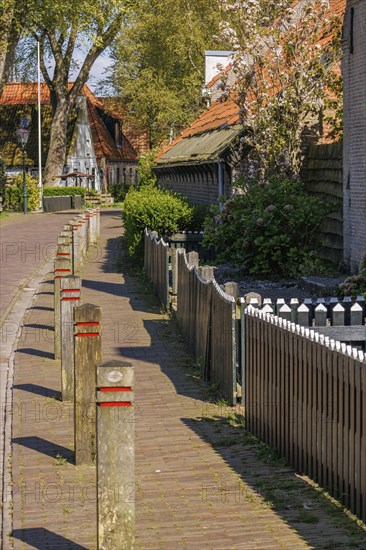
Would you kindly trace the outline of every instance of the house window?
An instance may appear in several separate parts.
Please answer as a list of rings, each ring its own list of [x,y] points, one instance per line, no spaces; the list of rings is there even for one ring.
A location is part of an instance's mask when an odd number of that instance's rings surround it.
[[[117,176],[116,180],[117,179],[116,183],[119,184],[120,184],[120,167],[117,167]]]

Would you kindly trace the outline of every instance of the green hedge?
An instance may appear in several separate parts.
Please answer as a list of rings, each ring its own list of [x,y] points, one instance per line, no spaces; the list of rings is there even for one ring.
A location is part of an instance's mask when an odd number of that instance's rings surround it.
[[[189,225],[192,219],[194,210],[183,197],[170,191],[161,189],[151,185],[147,185],[138,189],[131,187],[128,192],[125,199],[123,216],[125,229],[125,237],[129,255],[142,255],[143,243],[143,236],[144,228],[157,231],[160,236],[168,236],[173,234],[178,231],[186,229]]]
[[[84,197],[86,192],[86,188],[80,187],[75,187],[72,186],[68,187],[45,187],[43,190],[43,196],[72,196],[79,195],[83,197]]]
[[[4,206],[6,210],[23,211],[23,175],[20,174],[12,179],[6,184],[5,191]],[[26,176],[27,194],[27,206],[29,211],[33,211],[39,209],[40,203],[40,195],[38,185],[38,179],[29,175]]]

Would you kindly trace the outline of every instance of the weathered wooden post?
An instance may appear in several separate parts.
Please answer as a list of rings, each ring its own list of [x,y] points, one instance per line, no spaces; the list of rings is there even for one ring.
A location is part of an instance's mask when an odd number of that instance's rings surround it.
[[[72,276],[68,276],[60,278],[60,287],[61,301],[60,305],[61,321],[61,389],[62,401],[74,401],[74,320],[73,311],[76,306],[80,305],[81,283],[80,277]]]
[[[69,257],[60,256],[56,256],[55,262],[54,273],[54,355],[55,359],[61,359],[61,344],[60,321],[60,278],[71,274],[71,263]]]
[[[210,281],[214,279],[214,267],[205,265],[206,266],[202,266],[201,274],[203,279]]]
[[[100,208],[98,207],[97,206],[95,210],[96,212],[96,235],[98,239],[100,236]]]
[[[231,281],[229,281],[224,284],[224,289],[225,293],[229,295],[234,297],[235,301],[236,302],[239,297],[240,294],[239,287],[238,283]]]
[[[96,384],[97,388],[97,486],[98,496],[97,500],[98,544],[98,550],[132,550],[134,542],[134,526],[135,514],[134,491],[134,410],[133,406],[134,396],[134,375],[133,368],[129,363],[118,361],[110,361],[97,366]]]
[[[191,252],[187,254],[187,259],[189,267],[190,266],[195,266],[198,270],[199,264],[199,255],[197,252],[193,251],[191,251]]]
[[[177,252],[177,248],[171,248],[169,252],[170,256],[170,260],[172,272],[172,294],[175,298],[173,299],[176,300],[176,298],[178,290],[178,265]]]
[[[95,461],[96,447],[96,422],[95,399],[95,374],[96,366],[101,360],[101,325],[101,307],[91,304],[85,304],[74,308],[74,361],[75,383],[75,413],[74,417],[75,435],[75,465],[86,464],[92,465]]]
[[[75,218],[69,223],[71,223],[72,229],[72,271],[74,275],[78,272],[79,268],[79,238],[78,231],[79,227],[78,222],[76,218]]]

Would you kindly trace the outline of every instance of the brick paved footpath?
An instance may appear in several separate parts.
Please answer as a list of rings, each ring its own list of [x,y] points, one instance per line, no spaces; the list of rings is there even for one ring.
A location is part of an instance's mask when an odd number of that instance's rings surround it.
[[[117,272],[117,266],[123,266],[123,254],[119,247],[122,230],[120,216],[117,212],[102,211],[102,241],[83,271],[82,301],[101,305],[103,314],[103,360],[118,358],[130,360],[135,368],[136,424],[136,484],[133,495],[136,500],[136,549],[198,550],[213,549],[348,548],[355,539],[355,534],[348,535],[343,523],[337,522],[337,513],[325,505],[325,500],[289,469],[272,463],[266,464],[255,454],[251,442],[240,440],[243,430],[229,426],[225,419],[230,409],[213,405],[203,399],[205,385],[196,380],[184,366],[189,360],[171,322],[160,313],[155,301],[147,296],[134,278]],[[95,467],[76,467],[73,463],[72,411],[69,405],[59,402],[60,366],[53,358],[53,309],[52,283],[50,275],[41,286],[32,306],[26,313],[24,327],[15,360],[13,434],[13,537],[6,539],[5,548],[54,550],[63,549],[96,549]],[[287,488],[282,506],[271,507],[263,500],[264,488],[277,481]],[[362,532],[357,534],[357,541],[366,541]]]

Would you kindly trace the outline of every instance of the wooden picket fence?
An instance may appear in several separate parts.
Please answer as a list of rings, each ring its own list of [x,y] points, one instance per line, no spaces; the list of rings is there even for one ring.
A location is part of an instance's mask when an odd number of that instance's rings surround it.
[[[145,231],[144,240],[144,268],[148,276],[152,282],[156,293],[162,304],[168,307],[170,302],[169,291],[169,247],[162,238],[159,239],[156,232],[149,233],[146,229]]]
[[[273,448],[295,468],[313,479],[337,498],[358,517],[366,521],[366,356],[363,352],[273,315],[248,307],[242,314],[242,329],[245,346],[243,372],[243,383],[245,391],[247,429]]]
[[[149,262],[161,261],[164,268],[153,265],[154,274],[163,272],[164,297],[169,283],[169,271],[166,267],[166,258],[170,259],[172,300],[181,332],[193,357],[204,362],[204,379],[219,383],[222,396],[231,404],[235,404],[241,392],[248,430],[271,446],[295,468],[309,476],[325,488],[361,519],[366,520],[366,353],[348,344],[356,342],[359,347],[365,346],[366,335],[365,318],[366,313],[365,300],[360,296],[354,302],[347,297],[341,302],[335,298],[302,301],[294,299],[289,303],[281,299],[275,304],[265,298],[260,305],[254,297],[249,306],[242,297],[237,302],[234,290],[229,291],[230,285],[225,285],[226,293],[211,276],[204,277],[205,268],[199,269],[198,260],[180,249],[168,252],[165,247],[165,256],[156,256],[148,250],[145,259],[145,268],[149,274]],[[160,246],[159,240],[146,232],[145,239],[154,247]]]

